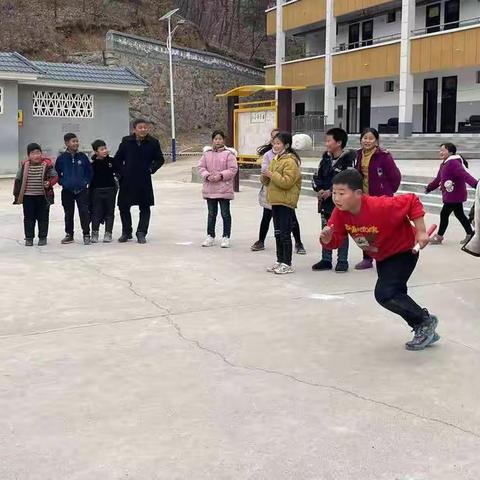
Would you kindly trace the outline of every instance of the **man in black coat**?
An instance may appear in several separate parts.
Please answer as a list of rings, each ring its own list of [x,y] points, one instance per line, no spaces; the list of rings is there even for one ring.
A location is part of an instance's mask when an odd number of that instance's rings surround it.
[[[138,242],[142,244],[146,242],[151,213],[150,208],[154,203],[154,194],[151,176],[165,163],[159,141],[149,134],[150,123],[143,119],[136,119],[133,123],[133,134],[123,138],[114,159],[115,165],[119,172],[119,182],[120,186],[118,200],[122,226],[122,234],[118,242],[125,243],[132,238],[132,227],[131,206],[139,205],[140,216],[136,234]]]

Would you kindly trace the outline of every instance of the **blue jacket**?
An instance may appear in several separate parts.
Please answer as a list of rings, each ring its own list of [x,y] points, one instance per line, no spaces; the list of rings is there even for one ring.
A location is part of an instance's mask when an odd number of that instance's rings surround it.
[[[92,167],[89,158],[84,153],[78,152],[74,154],[66,151],[57,158],[55,165],[55,170],[57,171],[59,179],[59,183],[63,188],[76,194],[86,189],[89,185],[92,179],[93,173]]]

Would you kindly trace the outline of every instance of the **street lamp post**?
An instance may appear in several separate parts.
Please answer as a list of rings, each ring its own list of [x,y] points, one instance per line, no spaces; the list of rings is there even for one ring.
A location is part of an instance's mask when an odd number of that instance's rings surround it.
[[[160,21],[167,20],[168,22],[168,28],[167,47],[169,55],[169,73],[170,95],[171,121],[171,149],[172,161],[175,162],[176,160],[176,138],[175,117],[174,94],[173,73],[172,50],[172,39],[175,32],[179,25],[183,24],[185,22],[181,19],[176,26],[172,30],[171,21],[174,14],[178,12],[179,8],[172,10],[160,18]]]

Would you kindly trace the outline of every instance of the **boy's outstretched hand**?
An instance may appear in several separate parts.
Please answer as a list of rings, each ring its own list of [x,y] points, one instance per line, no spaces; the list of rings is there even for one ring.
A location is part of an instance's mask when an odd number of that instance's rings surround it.
[[[416,243],[421,251],[423,249],[429,244],[430,238],[429,234],[425,231],[417,231],[416,234]]]
[[[333,235],[333,227],[327,226],[321,231],[320,236],[320,242],[324,244],[328,244],[332,241]]]

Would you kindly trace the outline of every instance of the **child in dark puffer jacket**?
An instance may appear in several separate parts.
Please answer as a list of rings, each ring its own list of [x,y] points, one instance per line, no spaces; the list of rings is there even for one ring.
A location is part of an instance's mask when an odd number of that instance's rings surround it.
[[[92,147],[94,153],[91,159],[92,163],[93,176],[90,186],[90,190],[92,206],[92,232],[91,243],[98,243],[99,239],[99,230],[101,222],[105,222],[105,233],[103,242],[108,243],[112,242],[112,238],[114,222],[114,215],[117,190],[117,181],[115,176],[117,172],[114,159],[109,156],[109,151],[106,144],[103,140],[97,140],[92,143]]]

